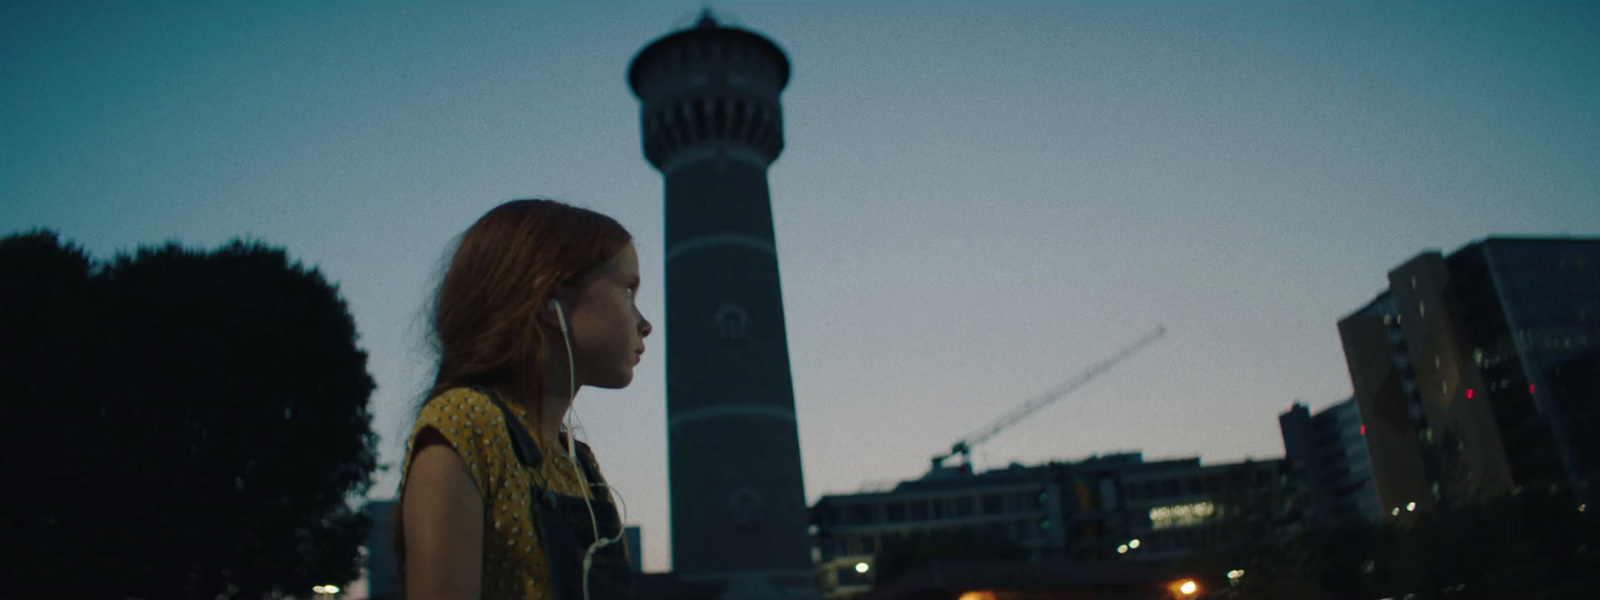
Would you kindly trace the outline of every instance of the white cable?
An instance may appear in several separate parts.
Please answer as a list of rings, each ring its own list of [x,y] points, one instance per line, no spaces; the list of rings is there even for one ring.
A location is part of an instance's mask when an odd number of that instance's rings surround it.
[[[591,519],[591,530],[596,538],[586,551],[582,563],[583,600],[590,600],[589,587],[589,572],[594,554],[598,549],[620,540],[626,534],[619,521],[619,534],[614,538],[602,538],[598,529],[597,517],[594,511],[591,497],[591,486],[577,457],[575,447],[575,439],[576,433],[572,423],[575,412],[571,403],[575,401],[576,387],[574,358],[566,321],[559,303],[554,303],[560,324],[569,367],[569,404],[567,430],[568,457],[579,477],[582,487],[582,494]],[[606,486],[608,497],[614,495],[609,485]]]

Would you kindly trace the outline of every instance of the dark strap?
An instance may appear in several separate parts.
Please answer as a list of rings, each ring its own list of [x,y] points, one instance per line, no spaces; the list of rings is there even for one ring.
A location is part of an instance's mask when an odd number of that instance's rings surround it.
[[[544,549],[552,584],[557,600],[583,600],[582,584],[585,574],[581,559],[591,544],[601,536],[612,537],[622,533],[622,522],[591,461],[579,452],[579,462],[591,482],[591,492],[601,498],[584,507],[584,499],[561,495],[535,484],[530,487],[533,497],[541,500],[533,503],[530,517]],[[633,596],[632,577],[622,544],[613,544],[596,553],[588,573],[591,586],[589,597],[595,600],[627,600]],[[511,411],[492,390],[476,386],[474,389],[488,396],[503,414],[518,460],[526,467],[536,469],[542,462],[542,456],[535,441]],[[598,532],[589,526],[590,510],[600,526]]]
[[[520,463],[529,468],[537,470],[542,464],[542,454],[531,436],[512,412],[492,389],[475,385],[472,389],[487,396],[501,411],[511,436],[514,452]]]
[[[482,386],[474,386],[473,389],[489,397],[502,413],[512,440],[514,452],[520,463],[536,472],[542,464],[543,456],[533,438],[512,412],[493,390]],[[606,483],[600,478],[597,468],[588,457],[589,452],[577,452],[580,466],[590,485],[590,496],[604,499],[609,497]],[[583,450],[588,450],[587,445],[580,442],[574,446],[581,446]],[[555,498],[546,498],[553,503]]]

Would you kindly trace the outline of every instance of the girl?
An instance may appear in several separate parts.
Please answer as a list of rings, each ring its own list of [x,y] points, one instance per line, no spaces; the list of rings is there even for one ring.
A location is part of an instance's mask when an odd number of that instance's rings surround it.
[[[517,200],[494,208],[463,233],[434,301],[431,329],[439,358],[437,375],[408,442],[397,528],[397,547],[407,599],[515,598],[533,600],[598,600],[627,594],[627,561],[614,505],[587,445],[575,442],[561,425],[579,387],[622,388],[630,383],[652,327],[634,305],[641,274],[630,234],[614,220],[598,213],[547,200]]]

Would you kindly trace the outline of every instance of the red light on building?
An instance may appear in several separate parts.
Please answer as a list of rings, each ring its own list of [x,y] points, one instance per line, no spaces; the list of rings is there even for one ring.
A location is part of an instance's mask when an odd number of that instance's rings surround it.
[[[1530,395],[1534,394],[1535,392],[1536,386],[1530,383],[1529,390]]]
[[[1367,426],[1364,425],[1360,426],[1360,432],[1362,436],[1366,435],[1366,427]]]
[[[1470,388],[1466,390],[1466,399],[1470,399],[1474,398],[1474,390]]]

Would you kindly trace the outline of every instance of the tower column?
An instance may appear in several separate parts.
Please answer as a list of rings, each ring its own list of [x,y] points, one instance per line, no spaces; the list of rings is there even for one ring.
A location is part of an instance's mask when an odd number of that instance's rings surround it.
[[[674,570],[681,579],[722,585],[726,599],[818,598],[807,530],[808,526],[777,255],[766,169],[784,149],[779,95],[789,80],[789,60],[775,44],[756,33],[719,25],[708,12],[695,27],[670,34],[643,48],[629,67],[629,85],[640,100],[644,155],[665,180],[667,414]]]

